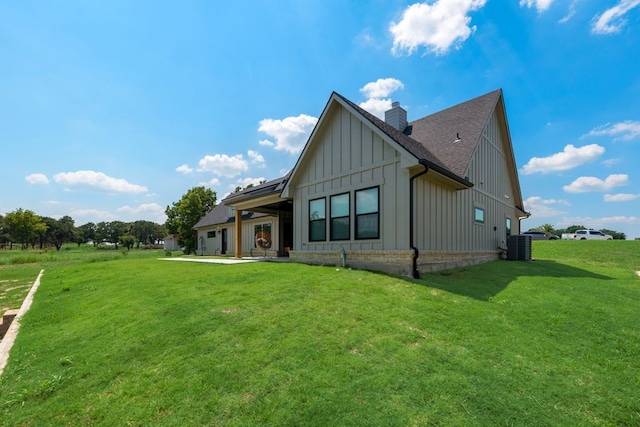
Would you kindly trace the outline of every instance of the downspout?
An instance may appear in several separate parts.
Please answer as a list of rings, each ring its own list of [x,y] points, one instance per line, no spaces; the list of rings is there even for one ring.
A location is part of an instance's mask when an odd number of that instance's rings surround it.
[[[419,164],[423,166],[425,169],[421,171],[415,175],[410,177],[409,189],[410,195],[409,205],[410,213],[409,225],[410,247],[414,252],[412,263],[412,277],[419,280],[420,276],[417,266],[417,260],[419,256],[419,252],[418,248],[414,244],[414,180],[419,177],[425,174],[429,171],[429,167],[425,160],[419,158]]]

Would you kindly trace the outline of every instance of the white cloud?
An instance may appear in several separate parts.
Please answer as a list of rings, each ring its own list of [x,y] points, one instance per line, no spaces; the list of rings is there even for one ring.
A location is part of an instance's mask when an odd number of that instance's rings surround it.
[[[39,173],[35,173],[27,176],[25,178],[26,181],[31,184],[40,184],[44,185],[49,184],[49,181],[46,175]]]
[[[532,214],[532,217],[537,218],[543,218],[552,217],[566,213],[565,211],[561,210],[563,206],[568,206],[569,204],[566,200],[544,199],[538,196],[533,196],[524,200],[524,209]]]
[[[148,204],[140,204],[139,206],[131,207],[127,205],[121,207],[116,210],[120,213],[128,214],[131,220],[148,220],[162,224],[166,222],[166,215],[163,207],[156,203],[150,203]]]
[[[249,170],[248,162],[244,159],[242,154],[238,154],[233,156],[229,156],[225,154],[216,154],[212,156],[208,155],[199,160],[199,171],[210,172],[219,176],[230,177],[228,178],[234,177]]]
[[[608,9],[601,14],[593,17],[591,32],[594,34],[611,34],[620,32],[622,28],[627,22],[623,17],[627,12],[640,5],[640,0],[621,0],[618,4]]]
[[[404,89],[404,84],[400,80],[393,78],[381,78],[376,81],[368,83],[359,90],[366,98],[381,98],[389,96],[392,93],[399,89]]]
[[[380,99],[372,98],[358,104],[360,107],[384,121],[384,113],[392,108],[392,99]]]
[[[200,186],[211,187],[215,187],[220,185],[220,180],[216,178],[212,178],[212,179],[206,182],[200,182],[199,184]]]
[[[525,164],[521,171],[524,174],[559,172],[571,169],[594,160],[601,156],[605,152],[605,148],[596,144],[592,144],[577,148],[571,144],[565,146],[563,151],[547,157],[532,157],[527,164]]]
[[[113,178],[101,172],[89,171],[77,171],[75,172],[63,172],[54,175],[54,180],[59,184],[69,186],[89,187],[103,191],[121,193],[141,193],[147,191],[147,187],[127,182],[125,179]]]
[[[277,150],[283,150],[291,154],[297,154],[302,150],[306,142],[318,119],[305,114],[301,114],[295,117],[287,117],[281,120],[277,119],[264,119],[260,121],[258,131],[263,132],[275,140],[275,142],[268,140],[263,140],[259,142],[260,145],[269,146]]]
[[[607,167],[611,167],[620,162],[622,160],[619,158],[612,158],[610,159],[609,159],[602,161],[602,164]]]
[[[359,106],[384,121],[384,113],[390,109],[392,105],[392,100],[389,98],[383,98],[390,95],[397,90],[404,88],[404,84],[400,80],[393,78],[381,78],[376,81],[368,83],[360,89],[360,92],[368,99],[360,103]]]
[[[392,54],[397,55],[406,52],[409,56],[421,46],[425,47],[428,52],[433,52],[437,55],[442,55],[448,52],[452,46],[458,47],[476,30],[476,26],[469,26],[471,19],[467,14],[485,6],[486,0],[437,0],[434,4],[416,3],[406,8],[403,13],[400,21],[391,23],[389,29],[393,36]]]
[[[547,10],[553,1],[554,0],[520,0],[520,6],[525,6],[529,8],[535,7],[539,13],[541,13]]]
[[[70,212],[70,216],[74,218],[83,218],[85,222],[93,222],[108,221],[112,221],[117,219],[116,215],[110,212],[93,209],[75,209]],[[82,224],[82,221],[78,221],[78,223]]]
[[[559,20],[559,23],[565,23],[569,21],[576,13],[576,4],[579,0],[573,0],[569,6],[569,9],[564,17]]]
[[[187,165],[185,164],[183,164],[175,169],[175,171],[181,173],[185,174],[189,174],[193,172],[193,169]]]
[[[261,140],[258,142],[259,144],[260,145],[268,147],[274,147],[276,144],[271,141],[264,139],[266,140]]]
[[[606,202],[620,202],[631,201],[640,198],[640,194],[634,194],[620,193],[618,194],[605,194],[603,200]]]
[[[255,151],[251,150],[248,150],[248,156],[251,160],[251,163],[256,164],[260,164],[264,166],[265,160],[263,156],[259,153]]]
[[[589,136],[612,136],[622,134],[621,136],[614,139],[631,140],[640,136],[640,121],[625,121],[612,124],[609,123],[605,125],[595,128],[582,137]]]
[[[569,185],[563,186],[563,190],[570,193],[598,192],[603,191],[607,191],[613,188],[626,185],[628,182],[628,175],[624,174],[611,174],[604,180],[594,177],[579,177]]]

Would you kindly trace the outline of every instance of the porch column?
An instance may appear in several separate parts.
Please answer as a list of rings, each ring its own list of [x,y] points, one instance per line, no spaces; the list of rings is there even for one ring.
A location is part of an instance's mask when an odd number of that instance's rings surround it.
[[[235,249],[235,258],[242,258],[242,212],[240,209],[236,209],[235,214],[235,238],[236,242]]]

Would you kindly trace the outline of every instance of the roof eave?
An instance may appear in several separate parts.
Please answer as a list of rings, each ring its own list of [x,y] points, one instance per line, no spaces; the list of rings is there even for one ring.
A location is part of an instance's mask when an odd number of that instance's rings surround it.
[[[419,163],[427,167],[431,171],[436,172],[441,178],[438,180],[444,183],[457,190],[463,190],[471,188],[475,185],[468,180],[459,176],[448,170],[443,168],[442,167],[427,160],[423,159],[419,159]]]

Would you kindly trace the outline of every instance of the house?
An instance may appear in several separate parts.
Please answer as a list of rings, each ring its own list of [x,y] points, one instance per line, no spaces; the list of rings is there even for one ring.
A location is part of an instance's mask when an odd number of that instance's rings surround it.
[[[236,218],[235,216],[236,208],[229,205],[228,200],[237,199],[238,195],[231,195],[206,214],[193,228],[197,233],[197,247],[196,254],[201,255],[235,255],[236,239],[241,241],[241,247],[246,248],[245,256],[264,256],[273,257],[286,254],[283,248],[282,252],[277,249],[284,240],[277,234],[277,230],[283,230],[279,225],[284,216],[274,213],[251,211],[242,212],[241,225],[242,237],[238,238],[235,225]],[[282,183],[284,177],[244,191],[243,195],[252,194],[255,198],[256,192],[265,191],[269,193],[273,192],[272,183]],[[266,209],[258,206],[256,209],[263,211]]]
[[[179,235],[175,234],[170,234],[164,237],[164,250],[168,250],[171,251],[176,250],[180,250],[181,248],[180,244],[179,243]]]
[[[349,266],[418,277],[420,272],[463,266],[498,259],[511,234],[520,233],[520,219],[529,216],[524,210],[502,90],[497,90],[408,123],[406,111],[396,102],[385,115],[384,122],[337,93],[333,92],[293,169],[287,176],[232,195],[224,200],[224,204],[235,212],[227,211],[226,223],[235,237],[235,257],[255,250],[258,238],[255,217],[244,224],[245,212],[261,213],[270,219],[273,254],[288,254],[293,261],[339,265],[345,257]],[[198,228],[199,239],[204,229]]]

